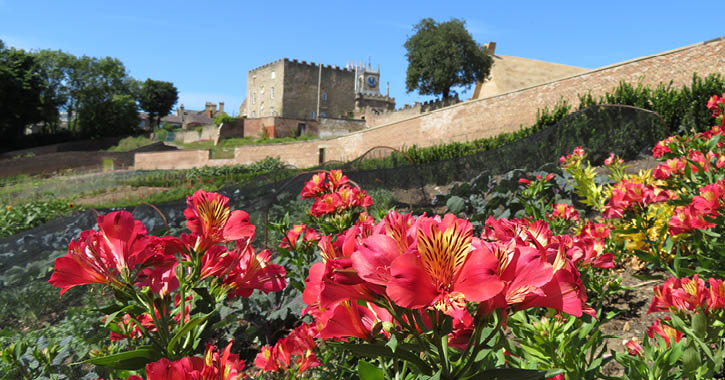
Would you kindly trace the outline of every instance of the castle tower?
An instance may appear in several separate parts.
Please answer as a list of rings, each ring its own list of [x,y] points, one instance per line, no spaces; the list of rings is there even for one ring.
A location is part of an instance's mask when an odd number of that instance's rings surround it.
[[[369,65],[359,64],[356,67],[356,93],[361,93],[365,95],[380,95],[379,81],[380,77],[380,67],[376,71]]]

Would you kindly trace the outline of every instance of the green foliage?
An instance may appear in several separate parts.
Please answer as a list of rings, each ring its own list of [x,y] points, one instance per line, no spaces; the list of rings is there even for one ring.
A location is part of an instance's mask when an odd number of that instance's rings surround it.
[[[0,41],[0,133],[6,142],[12,142],[23,134],[27,125],[41,121],[41,115],[39,111],[42,105],[43,83],[42,79],[43,73],[34,56],[22,50],[11,48],[6,48]]]
[[[219,125],[226,122],[233,122],[237,119],[224,113],[225,114],[220,114],[214,117],[213,121],[215,125]]]
[[[485,48],[480,47],[465,28],[464,20],[452,19],[446,22],[439,23],[430,18],[425,18],[413,27],[415,34],[408,39],[404,45],[407,51],[408,66],[406,76],[406,88],[408,92],[418,89],[420,94],[425,95],[432,94],[436,95],[441,94],[445,99],[450,96],[451,88],[455,86],[469,86],[477,81],[483,81],[489,75],[493,60]]]
[[[169,82],[147,79],[141,86],[139,93],[139,106],[149,114],[149,122],[156,118],[156,126],[160,125],[160,118],[169,114],[173,106],[178,100],[178,91],[174,85]],[[150,122],[153,128],[153,122]]]
[[[13,205],[0,205],[0,220],[3,220],[0,224],[0,238],[13,235],[17,233],[34,227],[60,216],[69,215],[73,209],[73,205],[63,200],[51,199],[52,200],[34,201]]]
[[[117,145],[106,150],[112,152],[126,152],[131,151],[136,149],[153,143],[153,141],[148,138],[144,136],[132,136],[121,139]]]

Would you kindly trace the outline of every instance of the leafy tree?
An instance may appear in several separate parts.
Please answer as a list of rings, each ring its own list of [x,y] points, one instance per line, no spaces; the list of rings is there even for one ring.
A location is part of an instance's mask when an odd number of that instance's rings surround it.
[[[213,119],[214,124],[218,126],[219,125],[226,122],[232,122],[236,120],[236,118],[228,115],[226,113],[223,113],[216,115]]]
[[[467,88],[477,81],[484,81],[489,74],[493,61],[489,55],[486,48],[478,45],[466,29],[464,21],[457,19],[439,23],[430,18],[425,18],[414,26],[415,34],[408,39],[404,45],[407,50],[408,65],[406,77],[406,87],[409,93],[417,88],[421,95],[435,94],[442,94],[443,98],[448,98],[451,93],[451,88],[455,86],[463,86]]]
[[[78,114],[72,125],[78,135],[92,138],[104,136],[115,136],[133,133],[138,128],[138,116],[137,111],[134,119],[125,119],[125,123],[119,123],[116,117],[119,111],[113,107],[122,106],[125,111],[126,103],[113,102],[116,95],[126,95],[132,98],[136,90],[137,82],[128,76],[124,64],[117,59],[109,57],[101,58],[83,57],[78,58],[71,77],[71,96]]]
[[[175,86],[169,82],[147,79],[141,86],[139,94],[139,99],[140,107],[149,114],[149,124],[153,126],[152,119],[156,117],[156,126],[160,125],[160,120],[162,116],[168,115],[172,108],[178,100],[178,92]]]
[[[41,95],[43,91],[42,70],[35,59],[31,54],[19,49],[7,48],[0,40],[0,134],[5,143],[12,142],[22,136],[27,126],[42,121],[40,110],[42,103]]]
[[[69,107],[71,98],[71,90],[69,79],[73,72],[76,61],[76,57],[70,54],[57,50],[41,50],[34,53],[35,58],[43,69],[43,74],[44,90],[42,94],[42,104],[41,111],[44,128],[43,132],[50,134],[58,133],[60,124],[60,111],[65,110],[72,116],[73,107]]]

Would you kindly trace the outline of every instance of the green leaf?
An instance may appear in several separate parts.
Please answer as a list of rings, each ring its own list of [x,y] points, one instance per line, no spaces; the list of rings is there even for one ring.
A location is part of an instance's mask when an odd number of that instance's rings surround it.
[[[391,337],[386,345],[388,347],[391,349],[392,353],[395,353],[398,343],[397,338],[395,334],[391,334]]]
[[[704,339],[707,331],[707,317],[704,312],[700,311],[692,315],[692,329],[697,336],[701,339]]]
[[[446,203],[447,208],[449,213],[457,214],[461,212],[465,209],[465,201],[463,198],[454,195],[450,197]]]
[[[128,351],[102,357],[93,358],[80,363],[88,363],[113,369],[130,370],[135,370],[142,369],[146,364],[157,360],[157,355],[150,346],[144,346],[132,351]]]
[[[193,329],[205,321],[212,313],[208,313],[192,319],[172,337],[167,346],[167,352],[171,353],[174,352],[175,347],[179,340],[183,338]]]
[[[361,380],[384,380],[384,374],[383,370],[363,360],[359,360],[357,369]]]
[[[431,374],[432,370],[426,363],[415,354],[402,347],[397,347],[396,352],[393,353],[390,348],[382,344],[375,344],[339,343],[331,343],[331,345],[336,345],[351,352],[356,355],[375,358],[382,356],[385,357],[403,360],[407,361],[418,368],[423,374]]]
[[[545,380],[547,375],[546,371],[520,369],[504,368],[499,368],[497,369],[486,370],[470,378],[470,380]]]

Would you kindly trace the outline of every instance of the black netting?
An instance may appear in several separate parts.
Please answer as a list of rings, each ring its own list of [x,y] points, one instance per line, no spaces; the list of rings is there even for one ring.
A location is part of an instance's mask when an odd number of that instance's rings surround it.
[[[648,151],[658,141],[666,137],[667,129],[657,113],[633,107],[601,105],[575,112],[559,122],[519,140],[503,145],[495,149],[457,158],[420,164],[415,164],[403,154],[392,148],[382,147],[373,149],[360,158],[345,164],[336,163],[328,166],[342,168],[346,175],[363,189],[370,190],[378,188],[410,190],[419,193],[423,203],[428,201],[423,190],[425,184],[446,184],[456,181],[468,181],[485,172],[493,175],[503,173],[515,168],[534,170],[554,161],[581,145],[586,149],[594,163],[600,163],[611,151],[627,159],[636,158],[638,154]],[[96,211],[87,211],[82,214],[59,219],[11,237],[0,239],[0,274],[14,266],[22,268],[29,263],[50,259],[65,250],[69,241],[78,237],[81,231],[95,227]],[[310,171],[289,179],[281,179],[284,173],[274,173],[257,177],[248,186],[224,188],[219,192],[229,197],[234,208],[266,215],[271,206],[277,203],[282,194],[299,194],[305,183],[316,171]],[[185,200],[180,200],[154,206],[139,206],[129,210],[152,231],[162,230],[167,222],[172,227],[183,227]],[[383,162],[392,155],[398,155],[397,163],[405,165],[390,168],[364,169],[376,160]]]

